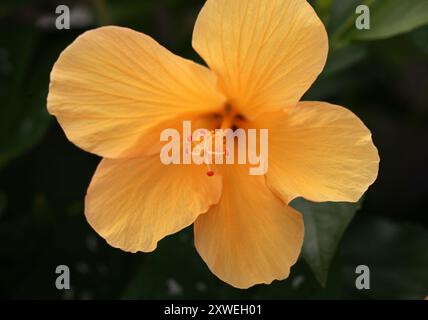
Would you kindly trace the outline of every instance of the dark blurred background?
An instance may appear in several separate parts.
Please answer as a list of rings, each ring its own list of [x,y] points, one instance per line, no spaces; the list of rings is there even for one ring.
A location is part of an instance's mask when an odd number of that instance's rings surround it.
[[[73,299],[122,298],[285,298],[289,299],[312,298],[406,298],[422,299],[428,295],[428,83],[428,25],[422,23],[397,34],[365,39],[353,35],[352,23],[358,1],[348,0],[312,2],[328,27],[332,42],[328,64],[323,74],[306,95],[305,99],[323,100],[348,107],[360,117],[371,130],[381,158],[379,177],[366,194],[363,204],[346,230],[333,258],[326,287],[319,284],[306,261],[300,258],[289,279],[269,285],[259,285],[247,290],[237,290],[217,279],[208,269],[194,249],[191,228],[162,240],[154,253],[129,254],[109,246],[90,228],[83,215],[83,201],[86,189],[100,159],[77,148],[70,143],[55,120],[46,113],[46,103],[50,71],[60,52],[85,30],[108,24],[127,26],[150,35],[174,53],[202,62],[190,46],[194,22],[204,0],[46,1],[0,0],[0,298]],[[72,290],[57,290],[55,286],[55,267],[62,264],[70,266]],[[371,290],[355,289],[355,265],[367,264],[371,271]],[[71,10],[71,30],[55,29],[55,7],[65,3]]]

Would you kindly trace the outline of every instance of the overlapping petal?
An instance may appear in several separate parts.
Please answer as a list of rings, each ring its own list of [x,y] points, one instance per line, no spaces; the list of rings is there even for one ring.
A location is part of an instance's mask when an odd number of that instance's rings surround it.
[[[146,154],[146,147],[159,141],[159,126],[168,124],[176,118],[193,118],[205,113],[214,112],[223,106],[224,98],[216,89],[216,79],[212,72],[204,67],[174,55],[147,35],[126,28],[109,26],[89,31],[78,37],[61,55],[52,70],[48,102],[48,109],[51,114],[55,115],[70,140],[84,150],[109,158],[133,157]]]
[[[193,223],[197,216],[207,211],[210,206],[218,202],[222,189],[221,176],[207,177],[205,166],[187,165],[172,165],[166,166],[161,163],[158,155],[142,159],[105,159],[100,163],[88,189],[85,204],[85,214],[90,225],[111,245],[126,251],[134,252],[139,251],[149,252],[154,250],[158,241],[168,235],[176,232]]]
[[[212,272],[222,280],[238,288],[247,288],[256,284],[263,283],[269,284],[276,279],[284,279],[288,277],[291,267],[296,261],[300,252],[303,240],[304,228],[301,215],[291,207],[287,206],[272,193],[267,187],[263,176],[249,176],[248,167],[241,165],[224,165],[222,171],[224,184],[222,198],[218,204],[210,208],[207,213],[198,217],[195,223],[195,242],[197,250]]]
[[[268,185],[284,199],[287,203],[296,197],[300,196],[313,201],[341,201],[356,202],[376,179],[378,173],[379,161],[378,152],[372,141],[371,133],[359,118],[346,108],[322,102],[301,102],[295,108],[291,108],[284,113],[275,113],[265,116],[258,120],[259,125],[269,129],[269,170],[267,174]]]
[[[295,105],[321,72],[325,64],[328,50],[328,39],[324,26],[310,5],[304,0],[208,0],[197,18],[193,36],[193,46],[214,72],[218,75],[220,86],[232,105],[249,118],[253,119],[261,113],[277,111],[285,107]]]

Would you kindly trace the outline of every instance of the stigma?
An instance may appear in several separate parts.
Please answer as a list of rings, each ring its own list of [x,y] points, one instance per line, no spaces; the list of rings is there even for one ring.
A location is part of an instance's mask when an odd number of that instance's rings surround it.
[[[208,171],[207,172],[207,176],[211,177],[215,175],[214,171],[210,170]]]

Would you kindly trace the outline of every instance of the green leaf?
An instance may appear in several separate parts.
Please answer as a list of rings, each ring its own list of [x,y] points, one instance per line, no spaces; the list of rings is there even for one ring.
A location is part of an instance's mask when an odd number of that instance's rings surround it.
[[[292,201],[292,206],[303,214],[305,226],[305,237],[302,252],[304,258],[310,266],[314,273],[317,280],[322,286],[326,286],[330,264],[334,256],[340,240],[345,230],[355,214],[361,208],[362,200],[356,203],[334,203],[330,202],[320,203],[313,203],[301,198]]]
[[[337,73],[350,67],[364,59],[367,55],[367,47],[360,45],[350,45],[330,52],[325,68],[323,72],[322,76],[327,77],[335,73]]]
[[[334,0],[318,0],[315,2],[315,6],[314,6],[317,13],[324,23],[325,24],[327,24],[330,18],[331,8],[333,1]]]
[[[366,40],[372,40],[388,38],[404,33],[408,32],[421,26],[428,24],[428,0],[376,0],[370,6],[370,18],[371,26],[370,30],[358,30],[354,27],[350,37],[353,39]]]

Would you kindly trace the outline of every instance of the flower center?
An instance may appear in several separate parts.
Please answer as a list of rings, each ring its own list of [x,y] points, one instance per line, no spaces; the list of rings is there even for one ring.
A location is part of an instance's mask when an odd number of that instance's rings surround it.
[[[221,124],[218,128],[219,129],[231,129],[235,131],[237,129],[242,126],[246,119],[243,115],[238,112],[230,103],[226,103],[223,112],[216,115],[222,119]]]
[[[230,103],[226,103],[223,112],[215,116],[221,117],[221,122],[217,129],[223,130],[230,129],[234,131],[241,127],[246,120],[244,116],[238,113],[236,109],[234,109]],[[216,132],[216,130],[212,130],[209,134],[213,145],[215,145],[215,150],[213,154],[214,156],[219,155],[223,155],[228,156],[229,152],[226,147],[225,136],[217,135],[221,133]],[[206,164],[208,170],[207,172],[207,176],[211,177],[215,175],[215,173],[210,165]],[[220,138],[221,140],[220,144],[219,142]]]

